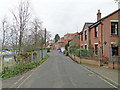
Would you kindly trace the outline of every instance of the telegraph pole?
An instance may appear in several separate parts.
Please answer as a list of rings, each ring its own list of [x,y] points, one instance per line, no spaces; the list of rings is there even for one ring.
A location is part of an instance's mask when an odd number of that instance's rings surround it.
[[[46,47],[46,27],[45,30],[45,36],[44,34],[45,38],[45,49]]]

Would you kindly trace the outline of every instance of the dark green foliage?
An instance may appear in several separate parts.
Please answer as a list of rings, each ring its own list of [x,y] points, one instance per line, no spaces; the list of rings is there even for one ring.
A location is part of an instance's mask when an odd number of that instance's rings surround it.
[[[68,56],[68,53],[65,49],[65,56]]]
[[[3,48],[2,50],[9,50],[7,48]]]
[[[60,41],[60,36],[57,34],[56,33],[54,40],[55,38],[55,44],[59,39]]]
[[[48,53],[49,51],[50,53],[50,48],[46,48]]]
[[[69,43],[68,42],[65,46],[65,50],[68,50]]]
[[[90,56],[88,50],[81,48],[83,49],[77,49],[75,53],[76,56],[83,58],[89,58]]]
[[[94,60],[98,60],[98,58],[96,57],[91,57],[89,51],[85,49],[81,48],[83,49],[77,49],[75,53],[75,55],[81,58],[91,59]],[[80,51],[81,51],[81,52],[80,53]]]
[[[89,50],[89,54],[92,58],[94,54],[94,47],[91,45],[90,44],[88,48]]]
[[[76,56],[80,57],[80,49],[77,49],[75,53]]]

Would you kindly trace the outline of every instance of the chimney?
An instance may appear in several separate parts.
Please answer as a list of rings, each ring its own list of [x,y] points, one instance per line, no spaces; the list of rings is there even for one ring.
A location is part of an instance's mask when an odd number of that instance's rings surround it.
[[[100,10],[98,10],[97,17],[97,21],[101,19],[101,15]]]
[[[120,0],[118,3],[118,9],[120,9]]]

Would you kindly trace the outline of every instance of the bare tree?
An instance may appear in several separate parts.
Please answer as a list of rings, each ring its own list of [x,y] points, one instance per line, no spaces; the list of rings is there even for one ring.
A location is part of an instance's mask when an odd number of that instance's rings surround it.
[[[32,23],[33,25],[32,24],[33,28],[34,38],[34,45],[37,47],[39,43],[42,36],[42,32],[41,34],[42,28],[41,29],[42,25],[42,21],[39,20],[41,19],[35,18],[34,19]]]
[[[18,38],[19,34],[18,33],[18,29],[15,22],[13,20],[13,23],[10,28],[11,32],[10,30],[10,38],[11,46],[12,46],[17,48],[18,46]]]
[[[19,49],[21,52],[22,43],[23,35],[27,27],[28,21],[29,23],[30,15],[30,6],[28,0],[27,2],[23,1],[22,3],[22,0],[19,4],[18,9],[17,7],[17,11],[14,12],[13,10],[12,13],[14,17],[14,18],[16,21],[16,27],[17,29],[15,30],[18,30],[19,34],[18,33],[19,37],[18,35],[19,39]],[[16,12],[17,12],[17,13],[16,14]]]
[[[2,21],[2,30],[3,34],[2,45],[2,49],[6,48],[5,47],[6,35],[8,28],[8,23],[5,17]]]

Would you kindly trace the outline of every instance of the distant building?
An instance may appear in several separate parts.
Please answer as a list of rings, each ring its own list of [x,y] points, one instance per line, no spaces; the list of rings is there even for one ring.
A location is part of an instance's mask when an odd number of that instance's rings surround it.
[[[63,36],[65,37],[63,37],[57,42],[52,45],[51,44],[51,49],[61,49],[61,47],[65,47],[65,46],[68,42],[70,40],[74,38],[78,33],[78,32],[74,33],[68,33]]]

